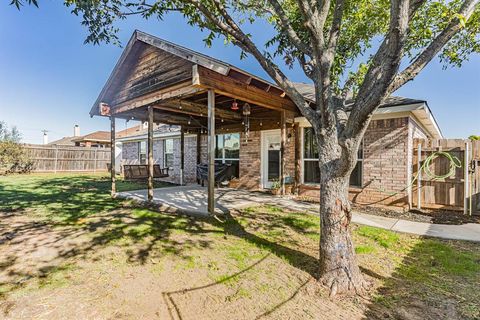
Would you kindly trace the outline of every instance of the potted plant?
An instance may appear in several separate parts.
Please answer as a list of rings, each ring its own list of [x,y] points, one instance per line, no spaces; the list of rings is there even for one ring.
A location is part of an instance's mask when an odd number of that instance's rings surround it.
[[[274,180],[272,183],[271,189],[270,190],[273,195],[279,195],[280,193],[280,189],[281,185],[279,180]]]

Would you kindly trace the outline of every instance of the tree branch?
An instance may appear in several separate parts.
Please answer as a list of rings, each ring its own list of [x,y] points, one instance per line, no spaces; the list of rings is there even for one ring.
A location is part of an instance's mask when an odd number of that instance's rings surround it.
[[[409,23],[409,17],[410,13],[408,0],[392,0],[390,11],[390,24],[388,33],[374,57],[361,86],[344,132],[344,139],[350,139],[365,131],[366,128],[373,113],[386,96],[389,87],[398,70],[401,60]]]
[[[216,0],[212,0],[225,22],[218,18],[198,0],[186,0],[196,7],[204,16],[208,20],[215,25],[225,34],[234,38],[234,43],[245,51],[250,53],[259,63],[262,67],[269,75],[286,93],[294,102],[304,116],[311,122],[319,122],[314,111],[309,105],[301,93],[300,94],[293,84],[284,74],[277,65],[259,51],[257,47],[245,33],[240,28],[227,11],[223,4]]]
[[[280,25],[282,29],[287,36],[295,47],[301,52],[306,55],[311,56],[312,53],[309,47],[302,42],[298,35],[293,28],[286,14],[280,4],[277,0],[268,0],[274,10],[275,14],[279,17],[280,21]]]
[[[463,28],[458,18],[454,18],[444,30],[438,35],[410,65],[397,75],[389,87],[387,92],[392,93],[401,87],[406,83],[414,79],[419,73],[442,49],[448,42],[451,39]],[[470,18],[479,2],[478,0],[466,0],[462,5],[458,13],[459,14],[465,17],[466,21]]]

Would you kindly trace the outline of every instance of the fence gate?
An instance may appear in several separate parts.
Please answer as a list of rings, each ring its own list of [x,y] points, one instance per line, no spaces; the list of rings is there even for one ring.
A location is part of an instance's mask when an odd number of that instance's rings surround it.
[[[471,174],[471,184],[472,188],[471,199],[472,212],[476,214],[480,214],[480,141],[474,141],[472,144],[472,151]]]
[[[413,183],[412,188],[412,204],[415,208],[419,206],[419,199],[421,208],[456,210],[464,211],[465,203],[467,207],[467,213],[480,214],[480,141],[473,141],[457,139],[441,139],[435,140],[415,139],[413,153],[413,178],[418,176],[418,180]],[[453,173],[450,177],[443,179],[433,179],[425,174],[425,170],[418,171],[425,165],[425,160],[434,153],[440,151],[447,152],[453,157],[459,160],[461,167],[455,169]],[[437,156],[430,164],[429,168],[432,173],[438,177],[450,171],[451,160],[443,156]]]

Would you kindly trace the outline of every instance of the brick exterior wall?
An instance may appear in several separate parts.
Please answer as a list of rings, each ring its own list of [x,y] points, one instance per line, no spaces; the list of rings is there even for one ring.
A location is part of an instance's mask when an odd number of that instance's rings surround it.
[[[185,135],[185,152],[184,175],[185,183],[196,182],[196,155],[197,149],[196,136],[189,136]],[[169,177],[161,180],[179,184],[180,182],[180,165],[181,161],[180,152],[180,138],[174,138],[173,148],[174,150],[174,162],[173,166],[169,172]],[[139,164],[138,153],[138,141],[134,141],[132,142],[124,142],[122,145],[122,164]],[[154,163],[163,167],[164,161],[164,139],[155,139],[153,145]],[[203,153],[206,155],[206,137],[202,137],[202,141],[205,140],[205,145]]]
[[[262,146],[261,131],[251,131],[247,141],[245,141],[245,134],[241,133],[240,159],[239,188],[251,190],[258,190],[262,189],[261,172],[262,171],[261,164],[261,150]],[[286,153],[285,177],[290,176],[293,180],[295,167],[294,158],[294,147],[295,149],[294,141],[295,141],[293,128],[289,127],[287,130],[287,140],[285,145]]]
[[[411,168],[411,146],[409,143],[412,131],[410,118],[400,118],[380,120],[375,120],[371,122],[365,134],[363,145],[364,151],[362,187],[350,187],[349,196],[352,202],[367,205],[383,205],[404,207],[408,205],[408,192],[405,188],[409,185]],[[313,198],[318,199],[319,195],[319,190],[318,186],[305,186],[300,187],[300,195]]]
[[[413,119],[406,117],[393,119],[375,120],[371,122],[364,136],[364,151],[362,187],[350,187],[350,198],[353,202],[361,204],[398,206],[403,207],[409,204],[409,190],[405,190],[411,180],[412,148],[413,138],[426,136],[424,132]],[[262,188],[261,175],[261,150],[262,146],[261,131],[251,131],[246,142],[244,132],[240,136],[240,159],[238,188],[253,190],[258,190]],[[184,175],[186,183],[196,182],[197,136],[187,136],[185,138],[185,168]],[[287,129],[286,156],[286,176],[294,177],[295,163],[294,158],[295,140],[293,128],[289,125]],[[167,181],[180,183],[180,138],[174,138],[174,166]],[[124,142],[122,151],[123,163],[138,163],[138,142]],[[318,199],[319,195],[319,187],[314,185],[301,185],[298,195]],[[155,163],[163,164],[163,140],[157,139],[154,142],[154,155]],[[201,135],[201,163],[207,163],[207,135]]]

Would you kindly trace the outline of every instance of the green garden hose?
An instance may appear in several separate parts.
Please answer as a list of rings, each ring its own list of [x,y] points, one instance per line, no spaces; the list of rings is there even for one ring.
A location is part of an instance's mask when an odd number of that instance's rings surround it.
[[[409,188],[414,185],[415,181],[417,181],[422,169],[426,176],[430,178],[430,181],[435,181],[439,180],[446,179],[455,175],[456,169],[461,168],[462,164],[459,158],[453,155],[448,152],[440,151],[436,151],[429,155],[424,161],[417,173],[409,184],[403,189],[397,192],[387,192],[384,188],[379,188],[378,190],[393,196],[403,192]],[[435,159],[442,156],[449,160],[449,169],[447,173],[440,175],[435,174],[431,169],[431,165]]]

